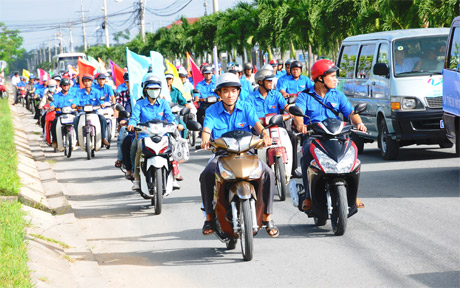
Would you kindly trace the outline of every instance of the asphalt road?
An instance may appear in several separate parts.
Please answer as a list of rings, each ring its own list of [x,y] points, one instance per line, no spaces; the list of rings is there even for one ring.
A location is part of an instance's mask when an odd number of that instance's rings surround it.
[[[262,230],[255,238],[254,260],[243,262],[239,243],[235,250],[227,251],[224,244],[212,236],[201,236],[203,219],[198,177],[210,155],[206,152],[192,153],[191,159],[180,167],[183,176],[182,189],[174,192],[164,200],[162,215],[155,216],[147,200],[130,191],[131,184],[114,165],[116,149],[98,151],[95,159],[88,161],[82,151],[75,151],[71,159],[64,158],[62,154],[46,153],[54,162],[53,167],[58,179],[74,210],[83,235],[87,239],[105,277],[112,287],[374,287],[460,287],[460,281],[460,182],[460,160],[454,156],[454,148],[442,149],[432,146],[413,146],[401,149],[399,161],[382,161],[375,144],[367,144],[365,153],[361,155],[362,169],[359,195],[366,207],[349,219],[346,234],[340,237],[334,236],[329,223],[323,228],[314,227],[312,220],[294,208],[289,197],[285,202],[275,201],[273,218],[280,230],[279,238],[271,238]]]

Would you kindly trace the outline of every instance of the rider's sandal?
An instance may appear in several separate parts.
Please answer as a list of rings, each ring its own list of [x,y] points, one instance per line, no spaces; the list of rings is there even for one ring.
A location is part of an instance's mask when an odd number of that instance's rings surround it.
[[[273,220],[268,220],[270,221],[262,221],[262,223],[266,228],[267,233],[270,237],[274,237],[274,238],[279,236],[279,229],[275,225]]]
[[[215,227],[214,229],[215,224],[214,221],[210,221],[206,220],[202,229],[202,234],[206,236],[213,234],[215,231]]]
[[[127,180],[133,181],[134,179],[134,175],[132,174],[126,174],[125,177]]]
[[[122,164],[122,160],[116,160],[115,165],[116,168],[120,168]]]

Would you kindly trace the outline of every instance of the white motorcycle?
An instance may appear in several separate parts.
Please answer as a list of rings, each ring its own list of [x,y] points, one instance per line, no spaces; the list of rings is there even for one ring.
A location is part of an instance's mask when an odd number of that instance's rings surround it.
[[[288,183],[289,183],[292,170],[293,152],[292,145],[286,129],[280,126],[283,122],[288,120],[292,117],[288,114],[279,115],[283,117],[272,117],[278,115],[277,113],[266,114],[265,118],[261,118],[262,124],[268,129],[272,141],[272,145],[258,150],[257,151],[260,160],[265,162],[274,171],[277,190],[280,201],[285,201],[288,189]]]
[[[74,111],[70,106],[60,108],[56,108],[56,112],[61,112],[61,115],[57,116],[58,120],[56,124],[56,134],[57,150],[61,152],[64,151],[64,155],[70,158],[72,151],[76,149],[76,135],[75,130],[73,126],[73,122],[75,118]]]
[[[114,116],[114,109],[110,106],[109,105],[104,108],[100,108],[100,113],[105,117],[107,122],[107,126],[106,130],[107,130],[106,134],[107,138],[106,138],[109,143],[111,143],[112,138],[114,138],[116,134],[117,122],[115,117]],[[110,145],[105,148],[110,149]],[[106,104],[111,104],[110,102],[106,102]]]
[[[78,128],[78,136],[80,148],[87,153],[87,159],[89,160],[95,156],[95,152],[100,150],[102,147],[101,127],[98,116],[96,112],[101,106],[86,105],[82,107],[83,113],[79,119]]]

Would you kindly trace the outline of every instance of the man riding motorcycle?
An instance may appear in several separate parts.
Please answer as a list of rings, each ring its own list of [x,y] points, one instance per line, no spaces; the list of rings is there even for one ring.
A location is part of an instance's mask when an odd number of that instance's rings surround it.
[[[273,80],[275,77],[272,70],[262,69],[255,73],[255,79],[259,85],[258,89],[251,93],[251,94],[246,101],[250,103],[256,110],[257,116],[261,118],[270,113],[275,113],[279,114],[280,110],[283,110],[287,112],[289,107],[285,99],[280,92],[273,90]],[[297,138],[291,131],[287,131],[293,147],[292,164],[292,174],[291,178],[300,178],[301,176],[300,172],[296,170],[297,168]]]
[[[211,104],[204,102],[198,102],[202,99],[208,98],[210,96],[218,96],[214,92],[215,86],[216,88],[216,83],[212,76],[213,76],[212,72],[213,70],[211,66],[207,65],[203,67],[202,71],[204,79],[197,84],[196,89],[200,91],[200,95],[196,95],[194,100],[199,103],[199,107],[197,113],[197,117],[198,121],[202,125],[206,110]]]
[[[295,94],[300,92],[306,89],[314,86],[314,83],[307,77],[301,74],[302,70],[302,66],[301,62],[296,60],[291,63],[290,68],[291,75],[286,78],[286,80],[279,84],[279,90],[285,98],[289,97],[289,94]]]
[[[107,79],[107,75],[104,73],[97,73],[96,76],[97,84],[92,87],[97,90],[102,94],[101,99],[102,102],[108,102],[115,103],[115,96],[112,87],[107,84],[106,83]]]
[[[250,131],[253,126],[257,132],[263,135],[264,141],[266,146],[271,145],[271,140],[269,135],[260,122],[253,107],[247,102],[238,99],[238,95],[240,91],[241,85],[238,77],[231,73],[224,73],[218,79],[216,83],[216,92],[222,100],[208,108],[204,121],[202,137],[201,148],[208,149],[210,144],[210,137],[216,139],[226,132],[236,130]],[[208,164],[200,176],[201,193],[206,215],[206,220],[202,229],[203,235],[211,235],[215,230],[215,219],[213,219],[213,198],[215,182],[215,174],[217,166],[217,161],[220,156],[218,151],[213,159]],[[261,162],[264,177],[263,186],[263,200],[265,204],[265,209],[263,217],[263,222],[266,227],[267,233],[272,237],[276,237],[280,234],[271,217],[273,206],[273,197],[274,193],[275,177],[272,171],[265,163]]]
[[[304,114],[311,118],[296,116],[295,121],[297,129],[300,133],[304,134],[303,149],[303,155],[301,159],[301,164],[305,194],[301,194],[300,200],[302,204],[302,210],[311,210],[311,204],[308,175],[307,170],[313,158],[310,151],[310,146],[313,139],[307,136],[307,124],[312,123],[320,122],[326,119],[331,118],[341,119],[331,110],[342,113],[345,117],[350,119],[357,129],[363,132],[368,131],[358,114],[354,114],[352,105],[341,91],[335,89],[338,83],[337,76],[338,67],[330,60],[323,59],[314,63],[311,70],[311,76],[314,82],[314,86],[306,89],[298,95],[295,105],[301,108]],[[364,206],[357,198],[357,206],[362,207]]]

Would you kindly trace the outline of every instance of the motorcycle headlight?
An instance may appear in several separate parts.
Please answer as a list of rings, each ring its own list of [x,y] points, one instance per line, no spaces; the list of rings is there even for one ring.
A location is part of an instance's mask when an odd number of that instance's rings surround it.
[[[342,159],[338,163],[332,159],[327,155],[323,152],[317,148],[315,148],[315,153],[318,159],[319,164],[323,169],[324,173],[333,173],[337,174],[342,173],[346,173],[350,172],[351,168],[353,167],[355,156],[355,148],[352,146],[346,153]]]
[[[225,178],[223,179],[228,180],[235,179],[235,178],[234,174],[230,171],[226,170],[221,163],[222,162],[218,162],[219,171],[222,178]]]
[[[251,172],[250,177],[249,175],[249,179],[259,179],[261,176],[263,172],[262,166],[259,160],[259,163],[257,167],[252,171]]]

